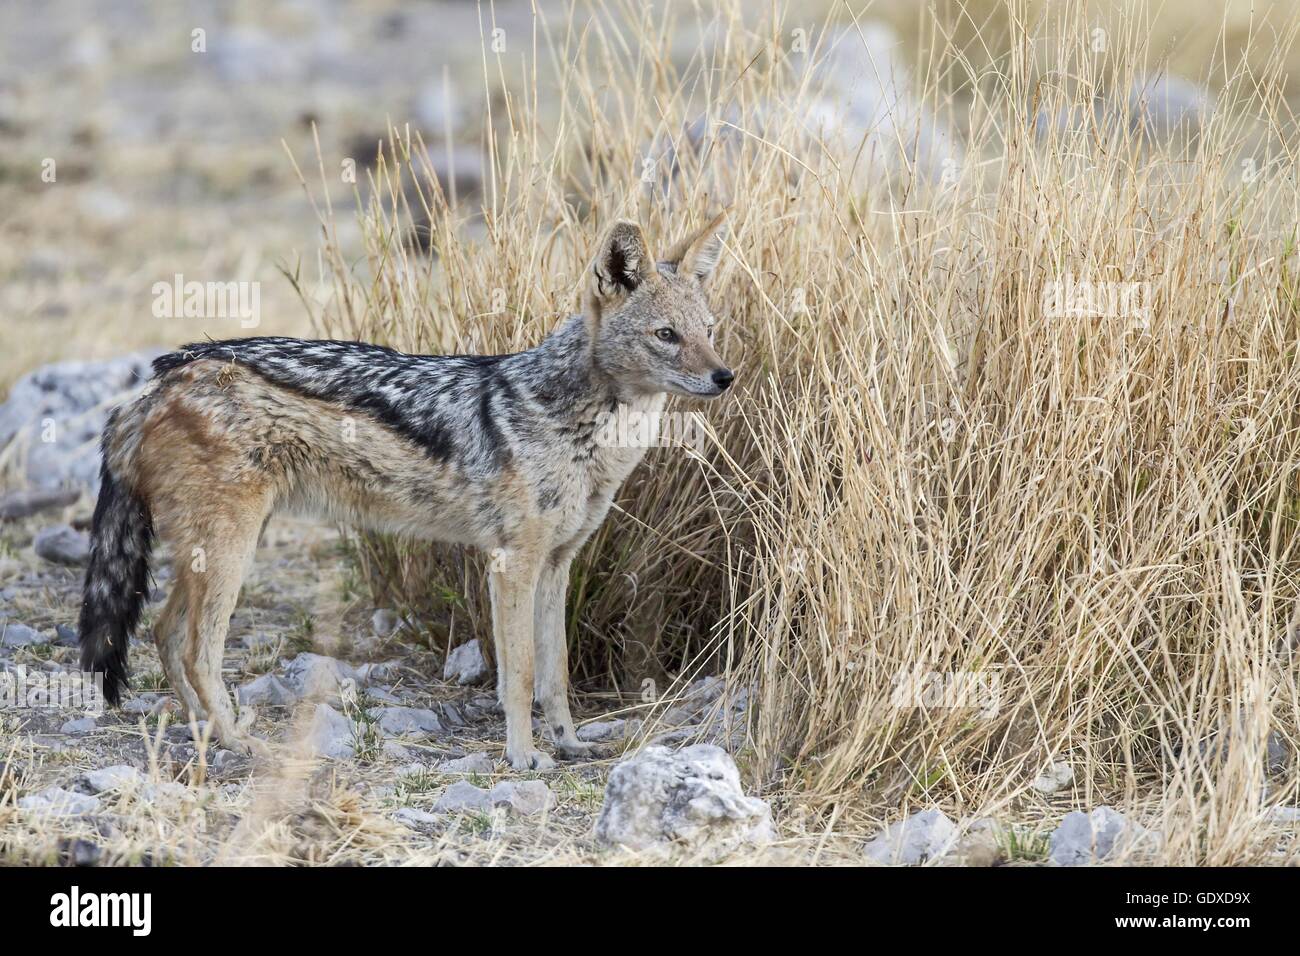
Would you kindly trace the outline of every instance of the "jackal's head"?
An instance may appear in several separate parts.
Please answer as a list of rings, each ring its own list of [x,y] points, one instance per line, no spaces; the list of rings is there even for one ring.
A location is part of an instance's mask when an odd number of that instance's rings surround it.
[[[669,392],[700,398],[715,398],[730,386],[735,377],[713,348],[714,318],[705,300],[704,289],[722,250],[722,214],[699,231],[675,244],[657,261],[650,253],[639,225],[619,220],[607,231],[592,265],[586,299],[586,310],[596,364],[625,388],[635,393]]]

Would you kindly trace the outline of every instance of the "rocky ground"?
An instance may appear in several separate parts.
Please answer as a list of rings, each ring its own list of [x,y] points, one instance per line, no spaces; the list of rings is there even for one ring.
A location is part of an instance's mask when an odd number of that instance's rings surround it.
[[[610,700],[585,702],[581,736],[601,743],[602,756],[544,773],[512,774],[503,760],[504,726],[478,644],[461,645],[449,658],[394,613],[365,605],[336,531],[281,519],[267,529],[255,572],[233,619],[223,671],[255,733],[274,744],[271,760],[244,759],[206,739],[204,724],[190,725],[178,713],[147,630],[169,583],[162,570],[139,639],[132,645],[133,693],[121,708],[94,714],[46,705],[1,708],[0,857],[9,861],[111,864],[469,862],[636,859],[672,847],[674,859],[811,857],[819,848],[804,838],[776,842],[767,803],[743,796],[732,759],[708,746],[683,770],[681,745],[702,737],[718,738],[719,680],[703,679],[649,723]],[[0,515],[41,510],[0,524],[0,679],[77,671],[75,628],[89,509],[87,497],[2,495]],[[659,753],[657,769],[718,803],[705,823],[669,819],[644,800],[645,780],[623,752],[653,736],[675,744]],[[596,830],[612,768],[623,762],[624,799],[615,799],[599,839]]]

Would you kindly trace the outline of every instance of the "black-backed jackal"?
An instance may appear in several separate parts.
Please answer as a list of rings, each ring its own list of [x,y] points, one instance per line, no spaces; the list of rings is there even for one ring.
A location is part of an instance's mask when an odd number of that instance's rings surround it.
[[[498,356],[415,356],[364,343],[254,338],[191,345],[159,358],[144,393],[112,414],[103,439],[104,463],[80,622],[83,668],[104,673],[106,698],[116,704],[127,681],[127,649],[147,589],[149,556],[155,535],[169,545],[176,562],[174,589],[154,626],[162,666],[183,707],[206,720],[225,745],[247,751],[263,747],[239,729],[220,674],[228,623],[264,523],[278,509],[306,511],[369,528],[494,551],[490,580],[498,685],[507,725],[506,757],[514,769],[545,769],[553,760],[534,747],[530,713],[536,695],[558,750],[569,757],[585,752],[570,717],[564,605],[570,560],[602,521],[618,488],[645,452],[598,441],[597,419],[621,407],[657,413],[671,393],[705,398],[720,395],[734,379],[712,347],[713,320],[702,290],[721,253],[720,217],[655,260],[637,224],[619,221],[607,232],[590,271],[584,313],[570,317],[533,350]],[[203,549],[204,571],[193,570],[194,549]]]

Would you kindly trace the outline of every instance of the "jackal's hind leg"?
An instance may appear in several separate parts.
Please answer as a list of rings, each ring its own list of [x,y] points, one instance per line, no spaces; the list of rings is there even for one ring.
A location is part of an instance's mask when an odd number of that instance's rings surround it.
[[[506,758],[514,770],[545,770],[554,767],[554,759],[535,748],[532,733],[532,709],[534,686],[534,595],[538,572],[538,562],[530,556],[515,551],[506,562],[506,568],[490,573],[489,580],[492,601],[494,638],[498,653],[498,666],[502,676],[501,687],[507,727]]]
[[[241,520],[223,522],[213,527],[203,571],[187,570],[187,582],[191,595],[187,620],[188,640],[185,657],[186,674],[206,710],[213,734],[224,746],[237,752],[263,755],[268,752],[264,742],[242,732],[237,724],[229,695],[224,686],[221,672],[229,620],[235,608],[244,576],[252,561],[264,513],[259,509],[241,516]]]
[[[168,599],[154,627],[155,642],[164,674],[181,704],[182,716],[187,720],[191,718],[198,720],[206,718],[206,713],[186,675],[184,660],[184,654],[187,637],[185,628],[186,606],[188,599],[186,585],[178,573]]]
[[[555,746],[566,757],[588,756],[594,748],[577,738],[568,700],[569,682],[565,606],[570,561],[564,560],[555,566],[548,561],[541,571],[536,589],[534,637],[536,664],[536,696],[541,706]]]

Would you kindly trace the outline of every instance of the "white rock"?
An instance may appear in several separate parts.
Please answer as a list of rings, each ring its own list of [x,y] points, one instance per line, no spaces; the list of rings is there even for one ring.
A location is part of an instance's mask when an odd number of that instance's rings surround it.
[[[619,718],[603,721],[598,721],[586,724],[578,728],[576,734],[580,741],[592,742],[620,741],[633,736],[638,732],[641,726],[641,721],[634,719],[630,721]]]
[[[932,808],[912,815],[906,819],[894,823],[864,847],[864,855],[878,863],[912,865],[939,858],[953,847],[958,837],[957,827],[940,809]]]
[[[814,142],[824,142],[834,156],[846,158],[861,150],[863,158],[857,165],[861,174],[872,175],[881,171],[872,164],[883,161],[887,170],[897,171],[912,163],[924,178],[938,180],[947,169],[956,169],[964,157],[964,149],[942,119],[914,91],[903,54],[904,42],[885,24],[868,22],[825,37],[812,63],[812,87],[818,95],[804,112],[805,122]]]
[[[366,683],[391,679],[400,667],[400,663],[396,661],[386,661],[363,664],[353,669],[353,673],[358,681]]]
[[[1032,781],[1030,785],[1033,789],[1045,795],[1054,793],[1071,783],[1073,776],[1073,768],[1066,762],[1053,762],[1046,770]]]
[[[443,679],[449,681],[455,681],[459,686],[481,683],[488,676],[488,669],[477,638],[453,649],[445,662]]]
[[[0,520],[14,520],[32,515],[45,510],[65,507],[76,503],[81,494],[77,489],[25,489],[11,492],[0,497]]]
[[[371,620],[372,631],[378,637],[382,639],[390,636],[402,627],[403,621],[394,611],[382,608],[374,611]]]
[[[369,699],[378,703],[389,704],[396,706],[404,706],[405,703],[403,699],[392,693],[391,689],[383,687],[368,687],[366,691]]]
[[[0,646],[13,648],[45,644],[50,642],[49,637],[25,625],[17,623],[0,623]]]
[[[233,751],[219,747],[209,756],[209,766],[213,769],[220,770],[230,765],[238,759]]]
[[[440,822],[439,816],[417,808],[407,808],[398,809],[393,815],[394,819],[408,826],[426,825]]]
[[[701,717],[705,711],[721,697],[725,689],[725,683],[722,678],[715,676],[708,676],[694,682],[682,693],[679,700],[662,715],[663,722],[670,725],[678,725],[692,723]]]
[[[342,758],[354,756],[356,739],[352,722],[328,704],[321,703],[316,706],[306,737],[312,753],[331,758]]]
[[[236,693],[239,704],[249,706],[291,706],[298,701],[298,694],[272,674],[266,674],[237,688]]]
[[[127,765],[116,765],[110,767],[89,771],[81,777],[81,782],[91,793],[96,794],[125,789],[137,788],[145,782],[144,776],[134,767]]]
[[[154,802],[161,798],[177,801],[192,801],[196,799],[194,792],[184,785],[174,781],[168,782],[164,781],[159,783],[146,783],[141,789],[141,797],[147,802]]]
[[[435,812],[464,812],[488,810],[491,805],[488,791],[472,785],[466,781],[457,781],[449,786],[440,797],[434,807]]]
[[[99,485],[100,439],[109,411],[125,397],[142,387],[151,373],[150,362],[159,353],[152,350],[101,362],[67,361],[39,367],[14,384],[0,410],[0,451],[10,445],[26,455],[25,477],[30,485],[53,490],[69,485],[97,490]]]
[[[89,536],[66,525],[59,525],[43,529],[36,534],[33,543],[33,549],[38,556],[49,562],[74,567],[83,566],[89,562],[90,548]]]
[[[442,732],[443,728],[436,713],[431,710],[407,707],[384,707],[373,712],[378,719],[378,724],[385,735],[394,736]]]
[[[1154,138],[1168,139],[1179,131],[1193,132],[1199,129],[1214,109],[1213,99],[1205,89],[1186,79],[1165,72],[1154,76],[1134,76],[1129,92],[1128,101],[1131,127]]]
[[[690,685],[660,717],[658,722],[670,729],[653,737],[650,743],[675,748],[691,740],[715,744],[733,753],[742,746],[745,734],[744,714],[747,708],[749,695],[744,689],[728,694],[725,680],[716,676],[708,676]],[[636,733],[637,728],[628,730],[629,735]]]
[[[17,799],[17,806],[21,809],[28,810],[52,816],[76,816],[96,812],[101,804],[97,797],[74,793],[53,785],[39,793]]]
[[[97,722],[95,718],[91,717],[85,717],[65,722],[60,728],[60,732],[65,734],[74,735],[78,735],[88,733],[94,731],[97,726]]]
[[[457,758],[442,761],[436,765],[436,771],[444,773],[464,773],[489,774],[495,771],[495,763],[489,755],[483,752],[477,752]]]
[[[523,815],[534,815],[540,813],[554,805],[555,796],[546,784],[539,780],[526,780],[524,781],[504,781],[495,785],[488,793],[488,801],[494,807],[504,807],[515,813]]]
[[[1077,866],[1110,859],[1138,849],[1153,849],[1159,846],[1160,836],[1132,822],[1109,806],[1099,806],[1088,815],[1079,810],[1067,814],[1050,839],[1050,860],[1060,866]]]
[[[298,655],[286,664],[283,684],[294,693],[302,697],[332,700],[339,697],[345,686],[360,686],[365,680],[350,665],[329,656],[306,652]]]
[[[1300,823],[1300,807],[1279,805],[1269,808],[1266,813],[1266,818],[1269,822],[1288,825],[1293,824]]]
[[[614,767],[610,775],[594,833],[600,842],[641,850],[679,846],[720,858],[743,844],[761,844],[775,839],[768,803],[744,795],[735,763],[721,748],[703,743],[674,752],[659,746],[649,746]]]

